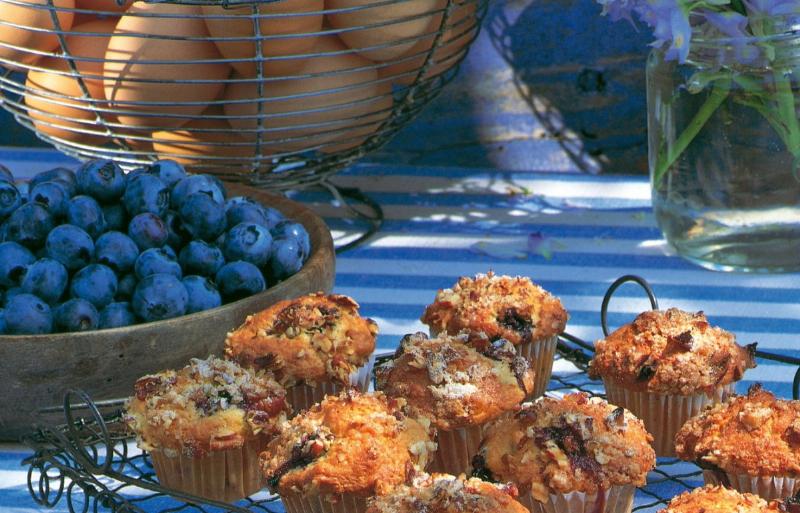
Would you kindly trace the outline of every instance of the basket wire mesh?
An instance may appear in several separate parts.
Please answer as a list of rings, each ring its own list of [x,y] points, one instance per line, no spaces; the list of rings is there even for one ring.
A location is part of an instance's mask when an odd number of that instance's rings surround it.
[[[43,140],[80,159],[111,158],[130,168],[161,158],[177,159],[195,172],[213,172],[224,178],[282,190],[312,185],[381,145],[419,113],[452,77],[477,34],[489,0],[201,0],[139,1],[123,13],[113,11],[114,0],[107,0],[107,11],[81,7],[91,0],[0,0],[0,64],[6,69],[0,78],[1,105]]]
[[[28,487],[33,500],[43,506],[52,507],[64,500],[70,512],[106,511],[131,513],[174,512],[209,513],[213,511],[278,513],[279,498],[273,495],[258,494],[233,505],[216,502],[165,489],[158,484],[149,456],[136,448],[122,421],[122,401],[107,401],[94,404],[84,392],[71,391],[66,394],[63,408],[67,421],[65,425],[41,429],[24,441],[36,452],[23,462],[28,468]],[[656,468],[649,474],[646,485],[638,489],[634,510],[642,513],[660,510],[677,494],[702,485],[701,471],[696,465],[671,458],[659,458]],[[588,378],[586,371],[593,352],[593,345],[572,335],[563,334],[559,342],[554,373],[547,394],[553,396],[581,390],[593,396],[604,396],[602,383]],[[647,294],[652,308],[658,308],[658,303],[648,283],[638,276],[626,275],[614,282],[605,294],[601,309],[601,325],[604,333],[608,334],[607,311],[614,293],[622,285],[629,282],[640,284]],[[793,397],[798,400],[800,376],[800,359],[758,351],[757,357],[763,361],[777,362],[795,367]],[[378,363],[392,355],[378,357]]]

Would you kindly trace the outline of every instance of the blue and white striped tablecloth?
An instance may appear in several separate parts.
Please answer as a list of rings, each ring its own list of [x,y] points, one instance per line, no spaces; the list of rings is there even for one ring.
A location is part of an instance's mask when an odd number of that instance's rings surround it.
[[[418,320],[424,306],[432,300],[437,289],[452,285],[458,277],[492,270],[497,273],[527,275],[561,298],[571,315],[568,331],[589,341],[600,337],[599,310],[604,290],[620,275],[632,273],[646,277],[654,287],[662,307],[674,306],[689,310],[704,310],[714,323],[736,333],[741,343],[758,341],[761,349],[800,357],[800,274],[772,275],[723,274],[706,271],[680,259],[666,246],[649,210],[649,188],[645,179],[637,177],[595,177],[567,174],[528,173],[473,169],[394,167],[383,165],[358,165],[333,179],[339,185],[359,187],[382,205],[386,218],[383,230],[367,244],[338,257],[336,291],[357,298],[365,314],[375,319],[380,327],[379,346],[385,350],[393,349],[403,334],[424,328]],[[0,455],[0,511],[36,511],[24,488],[25,472],[18,464],[24,450],[8,446]],[[353,222],[321,192],[298,192],[294,197],[309,204],[326,217],[337,238],[344,240],[353,233]],[[28,151],[0,151],[0,161],[16,172],[33,172],[62,163],[65,158],[54,152]],[[747,374],[748,381],[759,381],[785,397],[790,394],[794,368],[778,364],[762,364]],[[623,287],[611,304],[609,321],[612,326],[620,325],[648,306],[639,288]]]

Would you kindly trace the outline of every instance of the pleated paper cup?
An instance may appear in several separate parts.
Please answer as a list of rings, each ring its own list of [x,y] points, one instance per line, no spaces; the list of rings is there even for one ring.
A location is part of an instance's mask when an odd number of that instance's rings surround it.
[[[450,431],[438,430],[437,442],[438,446],[429,470],[431,472],[450,474],[456,476],[462,473],[470,475],[471,471],[471,459],[478,452],[484,431],[484,425],[460,428]]]
[[[520,496],[519,502],[526,506],[532,513],[631,513],[636,488],[630,485],[613,486],[602,494],[595,494],[591,495],[580,492],[573,492],[565,494],[551,494],[547,502],[540,502],[532,497],[530,493]]]
[[[757,495],[768,501],[788,498],[794,496],[800,489],[800,479],[786,476],[753,476],[746,474],[737,474],[714,470],[703,470],[705,484],[719,485],[734,489],[743,493],[749,493]]]
[[[287,513],[365,513],[367,508],[367,498],[351,494],[331,495],[313,495],[305,496],[301,494],[291,493],[279,495]]]
[[[245,442],[241,448],[210,452],[202,457],[190,457],[179,452],[176,456],[170,456],[159,450],[151,452],[151,457],[157,478],[163,487],[203,498],[232,503],[258,492],[263,487],[263,480],[259,465],[259,455],[265,448],[267,441],[266,437],[255,437]]]
[[[516,347],[518,354],[523,357],[529,362],[530,368],[535,371],[534,382],[534,389],[532,395],[525,399],[534,399],[543,395],[547,389],[551,378],[554,359],[558,340],[558,335],[546,339],[529,342],[521,344]]]
[[[318,383],[314,385],[301,384],[287,387],[287,397],[293,409],[295,415],[301,411],[308,409],[315,404],[320,403],[327,395],[337,395],[345,388],[340,384],[328,381]],[[367,392],[370,386],[372,370],[375,362],[375,355],[373,354],[365,365],[361,367],[351,374],[350,379],[350,386],[362,392]]]
[[[615,384],[609,380],[604,380],[607,397],[609,403],[626,408],[643,421],[648,432],[652,434],[654,440],[653,445],[656,455],[660,457],[675,457],[675,437],[680,428],[691,418],[699,414],[707,405],[722,402],[734,393],[734,383],[718,387],[710,393],[701,393],[687,396],[660,394],[629,390]]]

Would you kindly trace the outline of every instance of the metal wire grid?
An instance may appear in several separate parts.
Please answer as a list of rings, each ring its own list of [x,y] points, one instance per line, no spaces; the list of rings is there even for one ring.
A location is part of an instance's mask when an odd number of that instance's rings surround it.
[[[33,500],[40,505],[51,508],[64,500],[70,513],[83,513],[105,511],[117,513],[181,512],[194,513],[230,512],[241,513],[277,513],[278,497],[259,493],[234,505],[220,503],[164,489],[157,482],[149,456],[135,448],[121,420],[122,401],[93,402],[86,394],[73,390],[66,395],[63,407],[67,422],[62,426],[42,429],[24,441],[36,452],[22,463],[28,466],[28,487]],[[647,484],[638,490],[634,511],[643,513],[661,509],[676,495],[702,484],[702,473],[696,465],[671,458],[659,458],[657,466],[648,477]],[[556,365],[569,361],[571,370],[554,373],[547,393],[553,395],[582,391],[594,396],[604,397],[602,383],[588,378],[586,372],[594,345],[565,333],[559,341]],[[646,291],[654,308],[657,302],[647,282],[637,276],[623,276],[610,287],[604,299],[601,314],[603,331],[607,333],[606,315],[609,303],[616,289],[625,282],[639,283]],[[798,398],[800,359],[760,352],[759,359],[796,366],[794,398]],[[79,411],[85,416],[75,417]]]
[[[58,14],[100,15],[105,12],[61,7],[51,0],[39,5],[23,0],[0,0],[0,6],[48,11],[52,29],[35,28],[0,18],[0,29],[23,29],[41,36],[56,34],[59,45],[53,52],[26,48],[0,40],[0,64],[7,69],[0,77],[1,105],[45,141],[78,159],[111,158],[130,168],[164,157],[186,162],[195,172],[214,172],[224,178],[281,190],[299,188],[319,181],[387,142],[394,133],[414,118],[454,75],[456,68],[476,36],[489,0],[429,0],[427,8],[418,8],[410,14],[339,29],[324,26],[318,31],[290,34],[262,34],[262,23],[280,23],[308,16],[352,15],[372,8],[406,9],[420,0],[381,0],[361,6],[294,13],[262,13],[274,0],[170,0],[169,4],[240,7],[229,14],[156,14],[149,12],[126,13],[130,16],[166,21],[197,20],[252,21],[253,36],[197,37],[126,32],[126,39],[156,39],[160,42],[244,43],[256,53],[252,58],[239,57],[187,60],[174,59],[136,60],[141,65],[177,67],[252,64],[256,72],[251,78],[233,74],[224,79],[192,78],[163,80],[125,76],[124,87],[179,86],[190,88],[212,84],[230,87],[245,85],[256,88],[254,97],[181,102],[180,107],[222,109],[190,115],[169,110],[176,104],[169,101],[111,101],[91,95],[89,84],[105,77],[78,68],[90,64],[123,64],[127,59],[93,58],[70,53],[67,37],[73,36],[107,38],[109,33],[65,31]],[[393,30],[405,23],[428,19],[440,21],[423,32],[360,48],[264,56],[262,45],[311,38]],[[302,59],[329,59],[407,47],[411,50],[395,58],[377,62],[365,60],[359,66],[309,73],[296,70],[282,76],[268,76],[265,70],[272,66]],[[80,90],[79,96],[28,85],[21,71],[44,73],[75,81]],[[272,87],[316,79],[327,81],[324,88],[272,96],[264,94]],[[188,124],[189,142],[156,136],[164,121]],[[25,104],[26,95],[50,106],[69,109],[66,115]],[[179,146],[196,150],[201,146],[216,154],[197,156],[178,151]],[[41,57],[61,61],[67,69],[53,69],[41,66]],[[240,114],[224,110],[255,104],[255,112]],[[120,121],[120,116],[140,119],[137,127]],[[368,80],[355,80],[366,72],[378,77]],[[222,126],[191,126],[200,122],[218,123]],[[36,55],[35,63],[25,63],[24,59]],[[159,154],[152,144],[168,148]],[[339,78],[345,85],[330,86]]]

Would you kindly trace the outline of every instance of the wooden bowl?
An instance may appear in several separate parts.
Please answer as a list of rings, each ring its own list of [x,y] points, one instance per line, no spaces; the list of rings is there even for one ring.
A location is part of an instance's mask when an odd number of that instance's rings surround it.
[[[299,273],[259,294],[210,310],[167,320],[128,327],[79,333],[24,336],[0,336],[0,378],[3,388],[0,398],[0,440],[13,440],[30,431],[34,423],[63,422],[63,413],[49,414],[40,412],[62,404],[65,391],[70,388],[84,389],[96,401],[130,396],[134,382],[141,376],[165,369],[183,367],[191,357],[205,357],[211,354],[221,355],[226,334],[241,324],[247,315],[259,311],[280,300],[318,291],[332,290],[335,272],[335,257],[331,235],[323,220],[303,206],[285,198],[236,184],[225,184],[230,195],[246,195],[281,211],[285,216],[303,224],[310,236],[312,247],[311,256]]]

